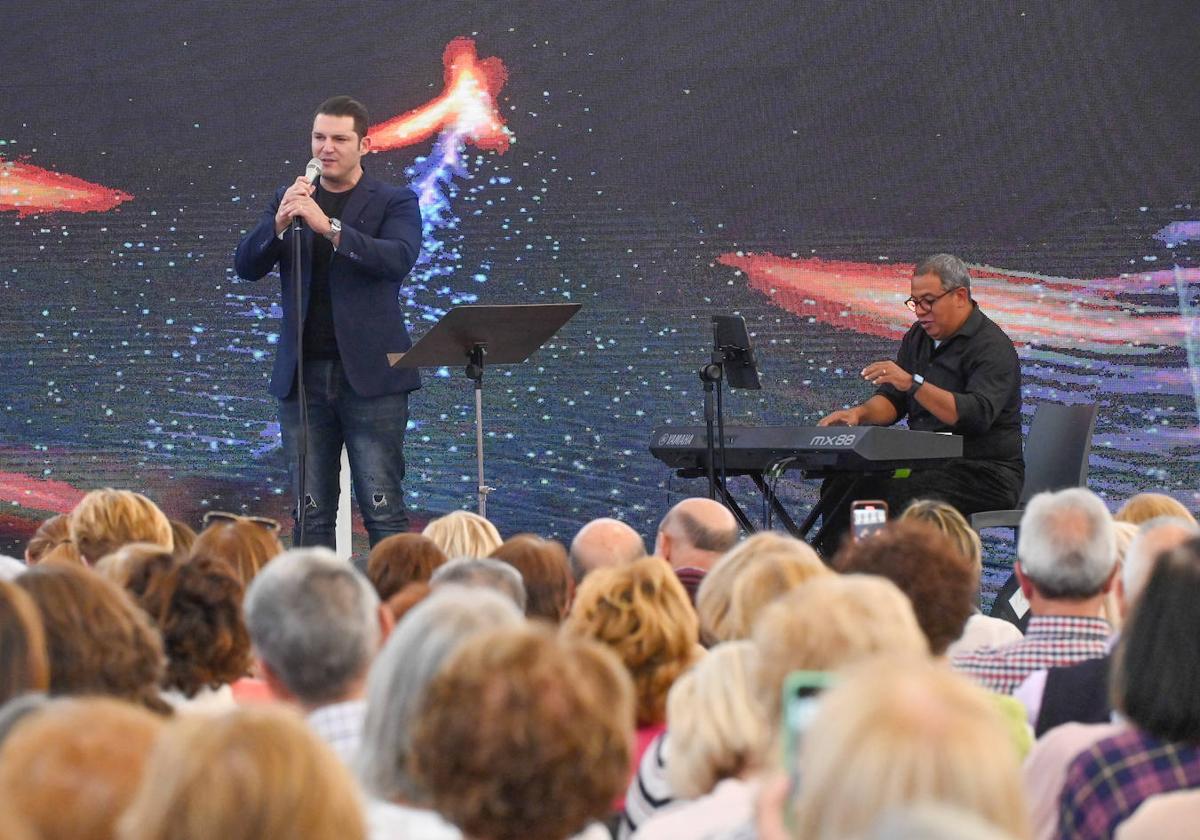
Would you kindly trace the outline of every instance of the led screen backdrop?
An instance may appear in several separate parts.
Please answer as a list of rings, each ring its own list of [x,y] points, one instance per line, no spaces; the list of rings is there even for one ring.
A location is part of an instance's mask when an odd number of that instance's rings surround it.
[[[711,314],[743,313],[757,345],[765,389],[726,395],[730,422],[806,424],[869,393],[856,374],[867,361],[891,356],[910,319],[902,306],[913,261],[945,249],[978,266],[976,298],[1020,345],[1027,400],[1100,401],[1092,485],[1113,500],[1152,486],[1196,505],[1199,336],[1196,317],[1200,109],[1196,3],[792,3],[236,3],[10,4],[0,39],[0,233],[4,305],[0,319],[0,550],[15,551],[36,522],[99,485],[138,488],[187,521],[211,507],[283,516],[286,477],[266,382],[278,329],[277,278],[247,284],[232,275],[232,250],[275,189],[304,170],[312,108],[329,94],[352,93],[371,108],[376,145],[368,170],[421,191],[426,249],[406,294],[416,334],[455,302],[582,302],[582,313],[528,364],[487,372],[485,404],[492,515],[506,534],[525,529],[568,537],[584,519],[615,512],[649,534],[673,494],[692,491],[646,453],[651,427],[699,420]],[[472,392],[459,370],[431,371],[411,405],[409,502],[419,520],[474,502]],[[784,488],[801,505],[812,491],[797,479]]]

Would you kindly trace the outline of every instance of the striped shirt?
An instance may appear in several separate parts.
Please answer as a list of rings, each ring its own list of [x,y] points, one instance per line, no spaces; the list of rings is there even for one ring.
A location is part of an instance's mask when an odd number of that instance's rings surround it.
[[[1031,618],[1024,639],[999,647],[987,647],[958,654],[950,658],[953,668],[970,676],[990,690],[1003,694],[1010,694],[1035,670],[1070,665],[1085,660],[1104,656],[1112,630],[1108,622],[1099,617],[1047,616],[1036,615]]]

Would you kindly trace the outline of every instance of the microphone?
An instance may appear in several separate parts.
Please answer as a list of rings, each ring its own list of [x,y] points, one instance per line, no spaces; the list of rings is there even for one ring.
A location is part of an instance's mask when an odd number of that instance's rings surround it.
[[[319,158],[314,157],[307,164],[305,170],[305,178],[310,185],[315,184],[319,178],[323,170],[322,164]],[[303,227],[303,220],[298,216],[293,218],[292,229],[298,231]]]

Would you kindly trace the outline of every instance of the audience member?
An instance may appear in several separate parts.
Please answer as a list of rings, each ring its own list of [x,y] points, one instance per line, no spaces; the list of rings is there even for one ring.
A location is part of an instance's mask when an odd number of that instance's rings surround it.
[[[435,569],[445,563],[448,558],[434,542],[424,535],[412,533],[402,533],[388,536],[375,545],[370,552],[367,565],[367,576],[382,601],[387,601],[411,583],[428,583]]]
[[[388,599],[384,606],[390,614],[393,625],[399,624],[408,612],[425,599],[432,593],[433,589],[428,583],[418,582],[412,582]]]
[[[26,565],[31,566],[36,565],[46,553],[65,543],[69,543],[71,538],[69,525],[70,521],[69,516],[62,514],[49,517],[41,523],[27,543],[24,553],[24,558]]]
[[[198,534],[186,523],[180,520],[170,519],[173,553],[178,560],[183,560],[190,556]]]
[[[976,577],[982,576],[982,544],[978,534],[956,508],[940,500],[925,499],[912,501],[899,517],[901,521],[919,521],[931,525],[950,539],[961,555],[965,557],[976,570]],[[944,652],[949,656],[983,647],[995,647],[1021,640],[1023,635],[1018,627],[1010,622],[983,614],[974,606],[960,636]]]
[[[199,534],[193,547],[193,553],[219,558],[232,568],[245,589],[269,561],[283,553],[283,548],[275,531],[257,519],[239,517],[215,519]]]
[[[614,649],[632,676],[635,689],[638,735],[636,759],[665,727],[666,697],[672,684],[700,655],[697,617],[680,582],[660,557],[646,557],[626,565],[599,569],[589,574],[581,585],[564,626],[569,635],[594,639]]]
[[[1114,584],[1106,593],[1101,605],[1101,616],[1107,621],[1114,632],[1119,631],[1123,623],[1124,616],[1120,607],[1118,592],[1128,549],[1139,530],[1139,526],[1126,522],[1114,521],[1113,525],[1116,550],[1116,558]]]
[[[548,628],[531,626],[490,631],[466,641],[449,659],[430,684],[413,727],[412,766],[418,785],[431,792],[434,807],[473,840],[564,840],[605,815],[628,778],[635,707],[629,677],[609,649],[588,640],[550,633]]]
[[[1100,723],[1110,720],[1112,708],[1108,689],[1111,656],[1107,650],[1104,655],[1071,665],[1033,671],[1013,693],[1027,709],[1028,719],[1039,737],[1053,728],[1067,722]],[[1128,547],[1115,588],[1118,612],[1123,622],[1142,589],[1157,559],[1163,554],[1200,534],[1200,527],[1186,519],[1165,517],[1145,522]],[[1115,644],[1115,635],[1109,642]]]
[[[807,543],[792,537],[771,533],[753,535],[744,542],[751,553],[753,560],[732,582],[727,619],[722,625],[723,641],[734,639],[748,639],[761,612],[770,602],[816,578],[832,574],[830,569]]]
[[[106,695],[142,704],[154,711],[164,712],[170,709],[159,696],[159,687],[164,670],[162,641],[150,620],[122,589],[85,567],[40,563],[18,579],[17,584],[29,593],[39,611],[45,631],[50,670],[49,690],[52,695]]]
[[[451,560],[436,569],[432,575],[430,583],[435,588],[446,584],[493,589],[511,598],[521,611],[525,611],[527,603],[527,595],[521,574],[514,566],[499,560],[488,558],[461,558],[456,560]]]
[[[291,840],[365,840],[365,824],[353,777],[328,749],[291,710],[275,706],[255,706],[228,711],[216,716],[185,716],[166,728],[148,762],[141,786],[120,824],[119,840],[263,840],[282,837]]]
[[[464,510],[456,510],[444,516],[432,520],[427,524],[422,533],[436,544],[449,559],[478,559],[488,557],[504,541],[493,524],[485,518],[475,513]]]
[[[1021,521],[1015,570],[1024,596],[1029,600],[1032,617],[1023,640],[1008,645],[965,652],[952,657],[953,666],[998,693],[1011,693],[1033,670],[1071,664],[1104,655],[1111,628],[1100,615],[1101,604],[1114,579],[1116,550],[1111,514],[1097,496],[1082,487],[1038,494],[1027,505]]]
[[[1134,606],[1116,652],[1112,683],[1113,704],[1130,726],[1125,730],[1097,742],[1078,755],[1069,765],[1060,801],[1058,833],[1061,838],[1107,838],[1152,795],[1200,788],[1200,668],[1200,610],[1200,539],[1194,538],[1159,558]]]
[[[1185,519],[1193,524],[1197,524],[1194,516],[1183,504],[1166,494],[1154,492],[1143,492],[1133,496],[1122,505],[1114,516],[1115,521],[1126,522],[1139,526],[1152,519],[1166,517]]]
[[[174,549],[170,522],[160,509],[147,497],[131,491],[105,488],[88,492],[69,515],[69,531],[72,542],[89,566],[105,555],[130,542],[149,542],[158,544],[169,550]]]
[[[134,542],[125,545],[99,559],[92,568],[96,573],[138,597],[144,592],[146,583],[150,576],[175,565],[179,560],[175,552],[169,551],[162,546],[154,543]]]
[[[12,582],[27,570],[28,566],[20,559],[0,554],[0,581]]]
[[[978,568],[956,548],[952,541],[934,526],[923,522],[901,519],[889,523],[879,532],[865,539],[845,542],[832,563],[841,573],[878,575],[895,583],[911,602],[918,622],[929,643],[931,654],[941,656],[952,643],[961,636],[965,624],[971,614],[979,584]]]
[[[509,598],[488,589],[444,586],[413,608],[389,638],[369,674],[367,689],[367,709],[363,732],[363,742],[356,764],[369,800],[367,812],[370,836],[376,840],[397,837],[411,837],[423,840],[459,840],[459,831],[430,809],[430,793],[419,786],[409,771],[412,748],[413,726],[429,684],[448,657],[471,638],[491,630],[522,626],[522,615]]]
[[[668,562],[683,582],[690,599],[694,604],[697,590],[704,576],[718,559],[736,544],[741,530],[736,519],[725,505],[707,498],[687,498],[671,508],[660,522],[656,537],[655,554]]]
[[[250,640],[242,614],[243,584],[224,561],[199,553],[186,562],[176,562],[151,576],[139,600],[140,605],[155,622],[161,634],[167,659],[167,669],[163,684],[165,698],[174,708],[208,712],[234,705],[232,683],[246,675],[250,664]]]
[[[974,814],[1016,838],[1028,837],[1028,822],[1019,782],[1017,757],[988,694],[943,666],[923,659],[870,660],[851,670],[822,697],[817,715],[805,732],[797,769],[804,777],[794,806],[795,836],[811,840],[840,840],[864,836],[888,811],[918,804],[945,804]],[[773,840],[783,835],[778,804],[765,803],[760,840]]]
[[[40,840],[110,840],[115,837],[118,819],[131,802],[142,778],[151,751],[164,726],[162,719],[146,710],[113,699],[94,697],[54,701],[29,715],[15,728],[0,748],[0,790],[4,790],[5,806],[21,816]]]
[[[668,695],[668,730],[649,748],[627,793],[625,825],[636,827],[638,840],[663,840],[710,835],[732,830],[751,821],[758,787],[757,774],[767,754],[769,735],[764,712],[752,690],[759,654],[752,641],[744,640],[718,645],[696,667],[679,678]],[[654,816],[629,815],[629,806],[639,798],[635,787],[643,783],[642,772],[653,752],[661,758],[652,772],[661,772],[663,757],[670,795],[684,801],[664,810],[669,802],[654,803]]]
[[[380,646],[381,638],[390,627],[390,615],[382,609],[373,587],[354,567],[324,548],[308,548],[286,551],[262,569],[247,589],[243,611],[259,670],[274,695],[301,707],[314,731],[323,738],[346,763],[352,762],[359,747],[366,706],[364,695],[368,670]]]
[[[796,670],[833,671],[873,656],[914,657],[929,655],[928,642],[920,628],[909,600],[891,581],[874,576],[861,575],[843,576],[832,575],[813,580],[770,604],[755,625],[753,639],[760,652],[757,686],[758,701],[766,711],[768,724],[776,728],[780,721],[782,688],[787,675]]]
[[[27,692],[45,692],[49,685],[49,669],[45,636],[37,606],[27,593],[14,583],[0,581],[0,705]]]
[[[570,545],[569,560],[576,587],[587,573],[597,568],[624,564],[646,556],[645,544],[641,536],[629,525],[619,520],[605,517],[590,521],[579,530]]]
[[[745,618],[755,619],[744,611],[735,629],[732,621],[733,591],[746,572],[757,563],[775,559],[788,565],[801,565],[811,569],[809,558],[813,552],[811,546],[793,537],[766,529],[741,541],[713,564],[696,593],[696,613],[700,621],[700,640],[706,647],[744,637],[740,633],[744,628]],[[746,596],[750,596],[750,584],[746,584]]]
[[[565,548],[556,541],[544,539],[532,534],[519,534],[510,538],[492,553],[492,557],[512,565],[520,574],[527,594],[526,615],[531,618],[538,618],[558,624],[566,615],[573,592],[573,581],[571,576]]]

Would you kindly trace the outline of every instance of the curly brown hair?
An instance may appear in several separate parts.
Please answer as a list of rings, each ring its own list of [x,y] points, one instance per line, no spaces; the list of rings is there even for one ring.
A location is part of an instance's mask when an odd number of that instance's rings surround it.
[[[611,651],[593,641],[554,634],[547,626],[528,625],[477,634],[453,654],[430,684],[414,725],[410,768],[420,787],[432,792],[433,807],[462,829],[466,836],[490,840],[560,840],[581,831],[589,822],[603,817],[628,781],[633,735],[633,694],[628,675]]]
[[[214,688],[232,682],[245,675],[250,663],[250,639],[241,611],[243,587],[236,575],[223,560],[205,555],[194,555],[189,561],[169,565],[155,564],[156,572],[150,575],[139,598],[141,606],[156,623],[161,633],[168,660],[163,686],[191,697],[205,687]]]
[[[693,664],[699,655],[698,620],[683,585],[664,559],[652,555],[622,566],[595,569],[582,582],[564,628],[573,635],[591,638],[609,645],[622,660],[633,678],[637,701],[637,719],[640,727],[664,722],[667,693],[677,677]]]
[[[964,625],[974,610],[980,575],[975,561],[965,556],[948,536],[933,525],[917,520],[902,520],[890,522],[884,529],[868,538],[846,544],[834,559],[834,568],[844,573],[874,574],[889,579],[910,598],[919,624],[928,641],[933,655],[940,655],[961,636]]]
[[[378,543],[371,549],[367,565],[367,577],[375,588],[381,601],[387,601],[412,582],[428,583],[435,569],[444,564],[448,559],[444,552],[429,538],[415,532],[390,535]]]
[[[564,546],[557,541],[547,540],[533,534],[519,534],[509,539],[493,552],[491,556],[509,564],[521,573],[527,594],[526,615],[531,618],[541,618],[556,624],[562,621],[569,605],[574,583]]]
[[[53,695],[76,695],[97,694],[117,697],[139,703],[155,711],[166,711],[167,707],[158,696],[158,687],[164,668],[162,642],[150,620],[118,586],[85,567],[43,562],[21,575],[16,581],[32,598],[40,613],[45,631],[50,669],[49,692]]]

